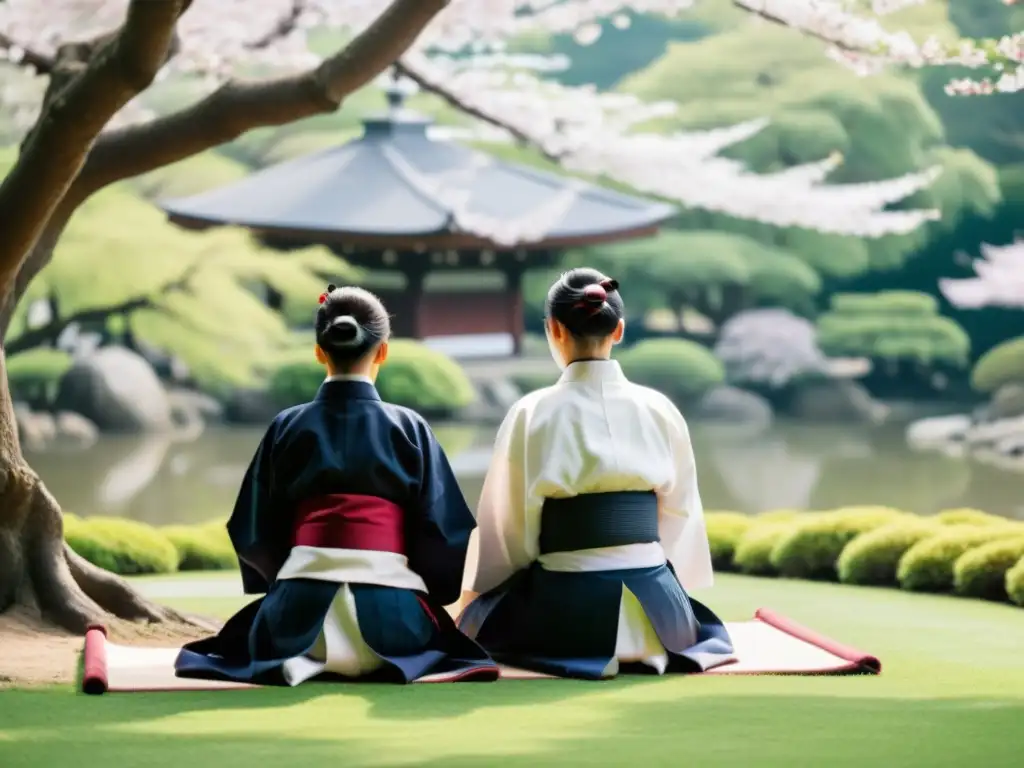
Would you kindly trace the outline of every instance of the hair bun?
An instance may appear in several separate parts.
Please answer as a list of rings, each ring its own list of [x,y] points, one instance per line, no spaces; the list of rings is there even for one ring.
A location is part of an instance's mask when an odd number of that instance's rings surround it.
[[[366,331],[352,315],[342,315],[332,320],[326,329],[332,346],[341,348],[358,346],[362,344],[366,336]]]
[[[599,306],[605,302],[607,298],[607,290],[600,284],[592,284],[586,286],[582,292],[583,299],[587,304]]]

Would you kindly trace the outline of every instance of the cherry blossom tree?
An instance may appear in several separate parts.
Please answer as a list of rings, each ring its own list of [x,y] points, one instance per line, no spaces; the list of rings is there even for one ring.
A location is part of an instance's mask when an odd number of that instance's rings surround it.
[[[636,189],[687,205],[773,224],[867,237],[910,231],[938,215],[933,211],[888,209],[932,182],[936,169],[867,184],[830,185],[824,182],[842,158],[831,157],[773,174],[757,175],[718,154],[762,129],[763,120],[701,133],[645,134],[644,125],[672,113],[672,104],[646,104],[619,94],[601,94],[590,88],[563,88],[541,78],[538,68],[506,54],[508,42],[529,32],[572,33],[581,45],[596,39],[606,18],[617,28],[629,24],[629,12],[674,15],[690,7],[692,0],[48,0],[0,0],[0,47],[9,77],[0,94],[6,113],[19,115],[28,125],[17,162],[0,186],[0,297],[0,335],[5,331],[18,298],[47,262],[69,218],[84,201],[103,187],[201,153],[257,127],[277,126],[338,109],[347,96],[393,66],[394,72],[576,172],[615,179]],[[53,623],[75,632],[100,619],[182,620],[179,616],[144,600],[120,580],[90,565],[63,545],[60,508],[22,456],[0,354],[0,611],[17,604],[34,605]],[[952,84],[951,93],[1020,90],[1020,38],[948,47],[886,31],[874,17],[908,3],[902,0],[733,0],[733,4],[767,21],[788,25],[827,42],[831,56],[868,74],[883,66],[918,66],[962,63],[1003,73],[972,86]],[[541,211],[514,226],[482,217],[466,207],[458,189],[429,177],[422,182],[449,196],[457,225],[503,244],[539,235],[553,212]],[[186,77],[206,88],[195,102],[181,111],[153,116],[139,98],[154,81]],[[349,42],[321,60],[309,52],[306,33],[322,27],[344,30]]]

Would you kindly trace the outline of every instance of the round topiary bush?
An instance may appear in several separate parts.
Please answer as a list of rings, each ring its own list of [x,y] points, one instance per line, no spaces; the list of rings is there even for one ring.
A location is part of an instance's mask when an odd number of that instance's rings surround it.
[[[904,520],[887,524],[858,536],[843,548],[836,565],[840,583],[863,585],[897,586],[896,575],[900,559],[907,550],[915,544],[941,530],[939,524],[926,520]]]
[[[735,569],[733,558],[736,546],[739,541],[755,522],[752,517],[732,512],[706,512],[705,517],[712,562],[715,569],[723,571],[731,571]]]
[[[778,541],[792,529],[792,522],[786,521],[759,524],[752,527],[740,538],[734,549],[733,562],[738,571],[748,575],[767,576],[778,575],[771,559],[771,554]]]
[[[653,339],[643,341],[628,349],[618,357],[625,374],[634,383],[656,389],[678,403],[687,402],[702,395],[725,380],[724,368],[709,350],[696,343],[679,339]]]
[[[1024,555],[1024,535],[1018,535],[1014,538],[987,543],[964,553],[954,564],[954,592],[963,596],[1002,601],[1007,600],[1006,581],[1006,574]]]
[[[875,529],[904,517],[904,513],[886,508],[865,507],[861,508],[848,508],[819,514],[790,528],[786,535],[779,539],[771,554],[771,563],[780,575],[795,578],[833,580],[837,577],[836,563],[844,547],[859,535]]]
[[[158,530],[170,541],[177,551],[177,569],[183,571],[228,570],[237,567],[237,558],[224,523],[195,526],[176,525],[164,527]]]
[[[806,513],[796,510],[781,509],[764,512],[755,516],[758,523],[779,522],[790,521],[795,519]]]
[[[1002,525],[1008,523],[1006,519],[983,511],[971,508],[958,508],[940,511],[934,519],[942,525],[974,525],[981,526],[997,524]]]
[[[1004,385],[1012,383],[1024,383],[1024,335],[1004,342],[992,348],[981,357],[974,366],[971,376],[972,386],[978,391],[987,393],[995,391]]]
[[[382,398],[386,401],[409,407],[426,414],[447,415],[472,403],[476,396],[473,386],[459,365],[449,357],[418,342],[406,339],[395,339],[389,342],[389,356],[385,364],[381,367],[376,384]],[[282,407],[310,401],[325,378],[325,369],[313,359],[288,362],[277,367],[271,374],[269,386],[272,397]]]
[[[1011,601],[1020,606],[1024,607],[1024,556],[1018,563],[1007,571],[1005,581],[1005,589]]]
[[[75,552],[93,564],[121,575],[167,573],[175,572],[178,564],[178,552],[168,538],[151,526],[131,520],[97,517],[73,523],[65,532],[65,539]]]
[[[1005,528],[998,526],[981,527],[977,526],[953,526],[944,531],[919,542],[906,551],[900,560],[897,572],[897,580],[902,588],[913,591],[943,592],[951,590],[954,580],[954,564],[968,550],[1006,537]]]

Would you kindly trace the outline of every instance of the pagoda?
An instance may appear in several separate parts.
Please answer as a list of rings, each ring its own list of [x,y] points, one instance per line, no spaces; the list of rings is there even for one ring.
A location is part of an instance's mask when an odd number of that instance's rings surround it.
[[[186,198],[161,201],[161,206],[172,222],[192,230],[224,225],[244,227],[267,246],[284,251],[322,245],[370,274],[392,273],[391,288],[372,287],[392,313],[395,335],[431,341],[474,335],[499,336],[507,340],[505,353],[519,354],[523,329],[522,278],[527,269],[552,266],[563,249],[651,236],[677,211],[672,206],[620,193],[575,179],[504,161],[437,135],[430,120],[404,108],[404,93],[397,86],[388,90],[388,112],[364,121],[361,138],[266,168],[231,184]],[[430,286],[431,278],[463,271],[463,290]]]

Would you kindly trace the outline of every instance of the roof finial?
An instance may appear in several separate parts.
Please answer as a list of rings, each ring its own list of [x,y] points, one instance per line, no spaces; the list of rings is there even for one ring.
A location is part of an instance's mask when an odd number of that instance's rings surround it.
[[[388,105],[390,115],[395,116],[403,110],[404,104],[407,94],[407,90],[403,86],[398,68],[393,66],[390,71],[390,79],[385,89],[385,93]]]

